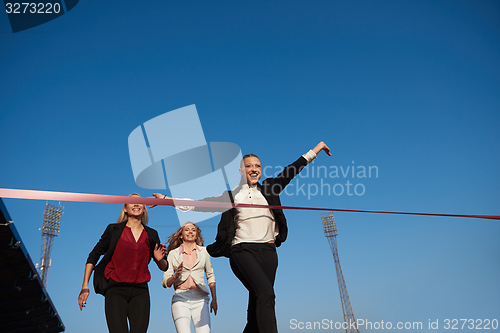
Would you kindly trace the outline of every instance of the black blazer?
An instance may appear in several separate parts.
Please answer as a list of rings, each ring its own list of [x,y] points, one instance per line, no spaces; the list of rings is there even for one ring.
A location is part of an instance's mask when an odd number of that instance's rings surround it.
[[[93,264],[95,270],[97,269],[96,265],[101,255],[105,255],[104,256],[97,266],[103,270],[109,262],[114,252],[117,243],[121,236],[127,222],[127,221],[116,223],[109,224],[98,242],[90,253],[87,259],[87,263]],[[153,256],[156,244],[160,245],[160,240],[157,231],[145,225],[143,226],[148,234],[150,245],[150,251],[148,264]]]
[[[268,178],[263,181],[261,186],[259,183],[258,186],[269,205],[273,205],[282,206],[279,195],[290,182],[307,164],[307,161],[302,155],[298,160],[284,168],[284,169],[276,178]],[[217,257],[224,256],[230,258],[231,243],[235,234],[235,224],[234,220],[236,213],[235,207],[231,209],[223,212],[219,223],[215,242],[207,246],[208,253],[213,257]],[[282,209],[272,209],[278,228],[279,233],[276,237],[275,244],[279,247],[287,238],[288,231],[286,219]],[[234,203],[233,192],[238,193],[241,187],[241,185],[232,190],[224,192],[221,196],[205,198],[199,201],[231,202]],[[210,207],[195,207],[195,211],[221,211],[216,208]]]

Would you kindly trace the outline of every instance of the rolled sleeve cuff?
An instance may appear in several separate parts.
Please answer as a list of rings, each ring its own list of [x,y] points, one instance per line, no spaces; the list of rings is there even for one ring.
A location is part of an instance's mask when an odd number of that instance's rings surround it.
[[[307,161],[308,164],[312,162],[317,156],[316,153],[313,152],[315,151],[309,150],[306,154],[302,155]]]
[[[194,210],[195,207],[193,206],[177,206],[176,204],[175,208],[183,212],[188,212]],[[193,199],[187,198],[183,198],[180,200],[191,200]],[[174,206],[175,204],[175,198],[174,200]]]

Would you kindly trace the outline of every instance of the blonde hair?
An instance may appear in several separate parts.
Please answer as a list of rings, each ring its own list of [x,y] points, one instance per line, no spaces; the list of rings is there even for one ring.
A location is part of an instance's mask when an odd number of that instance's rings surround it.
[[[183,229],[187,224],[191,224],[195,226],[196,230],[196,238],[195,243],[199,246],[203,246],[204,242],[203,238],[201,234],[201,230],[195,223],[188,221],[187,221],[174,233],[168,238],[168,242],[167,253],[174,249],[179,247],[183,242],[181,238]]]
[[[125,221],[128,220],[128,215],[126,212],[126,205],[128,204],[124,204],[123,206],[119,217],[117,223],[120,223]],[[147,225],[149,219],[147,209],[145,205],[143,205],[143,212],[141,216],[141,222],[143,225]],[[135,196],[142,197],[137,193],[133,193],[128,196],[130,197]]]

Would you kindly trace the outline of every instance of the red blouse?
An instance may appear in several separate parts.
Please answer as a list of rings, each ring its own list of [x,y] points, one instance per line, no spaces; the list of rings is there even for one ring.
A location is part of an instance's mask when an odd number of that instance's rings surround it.
[[[142,232],[137,242],[136,242],[130,227],[126,226],[125,227],[115,248],[114,252],[110,261],[105,268],[105,277],[121,283],[140,283],[149,282],[151,278],[151,275],[148,269],[150,246],[148,235],[144,228]]]

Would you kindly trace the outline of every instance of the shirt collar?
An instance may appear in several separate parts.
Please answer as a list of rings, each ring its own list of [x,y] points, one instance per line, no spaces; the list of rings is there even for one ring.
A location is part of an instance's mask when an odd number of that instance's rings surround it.
[[[257,184],[253,184],[249,185],[247,184],[243,184],[242,187],[243,190],[253,189],[257,189],[258,188]]]
[[[182,243],[179,248],[179,254],[186,253],[188,253],[184,250],[184,246]],[[195,250],[200,251],[200,250],[197,244],[195,244],[195,248],[194,246],[193,251]]]

